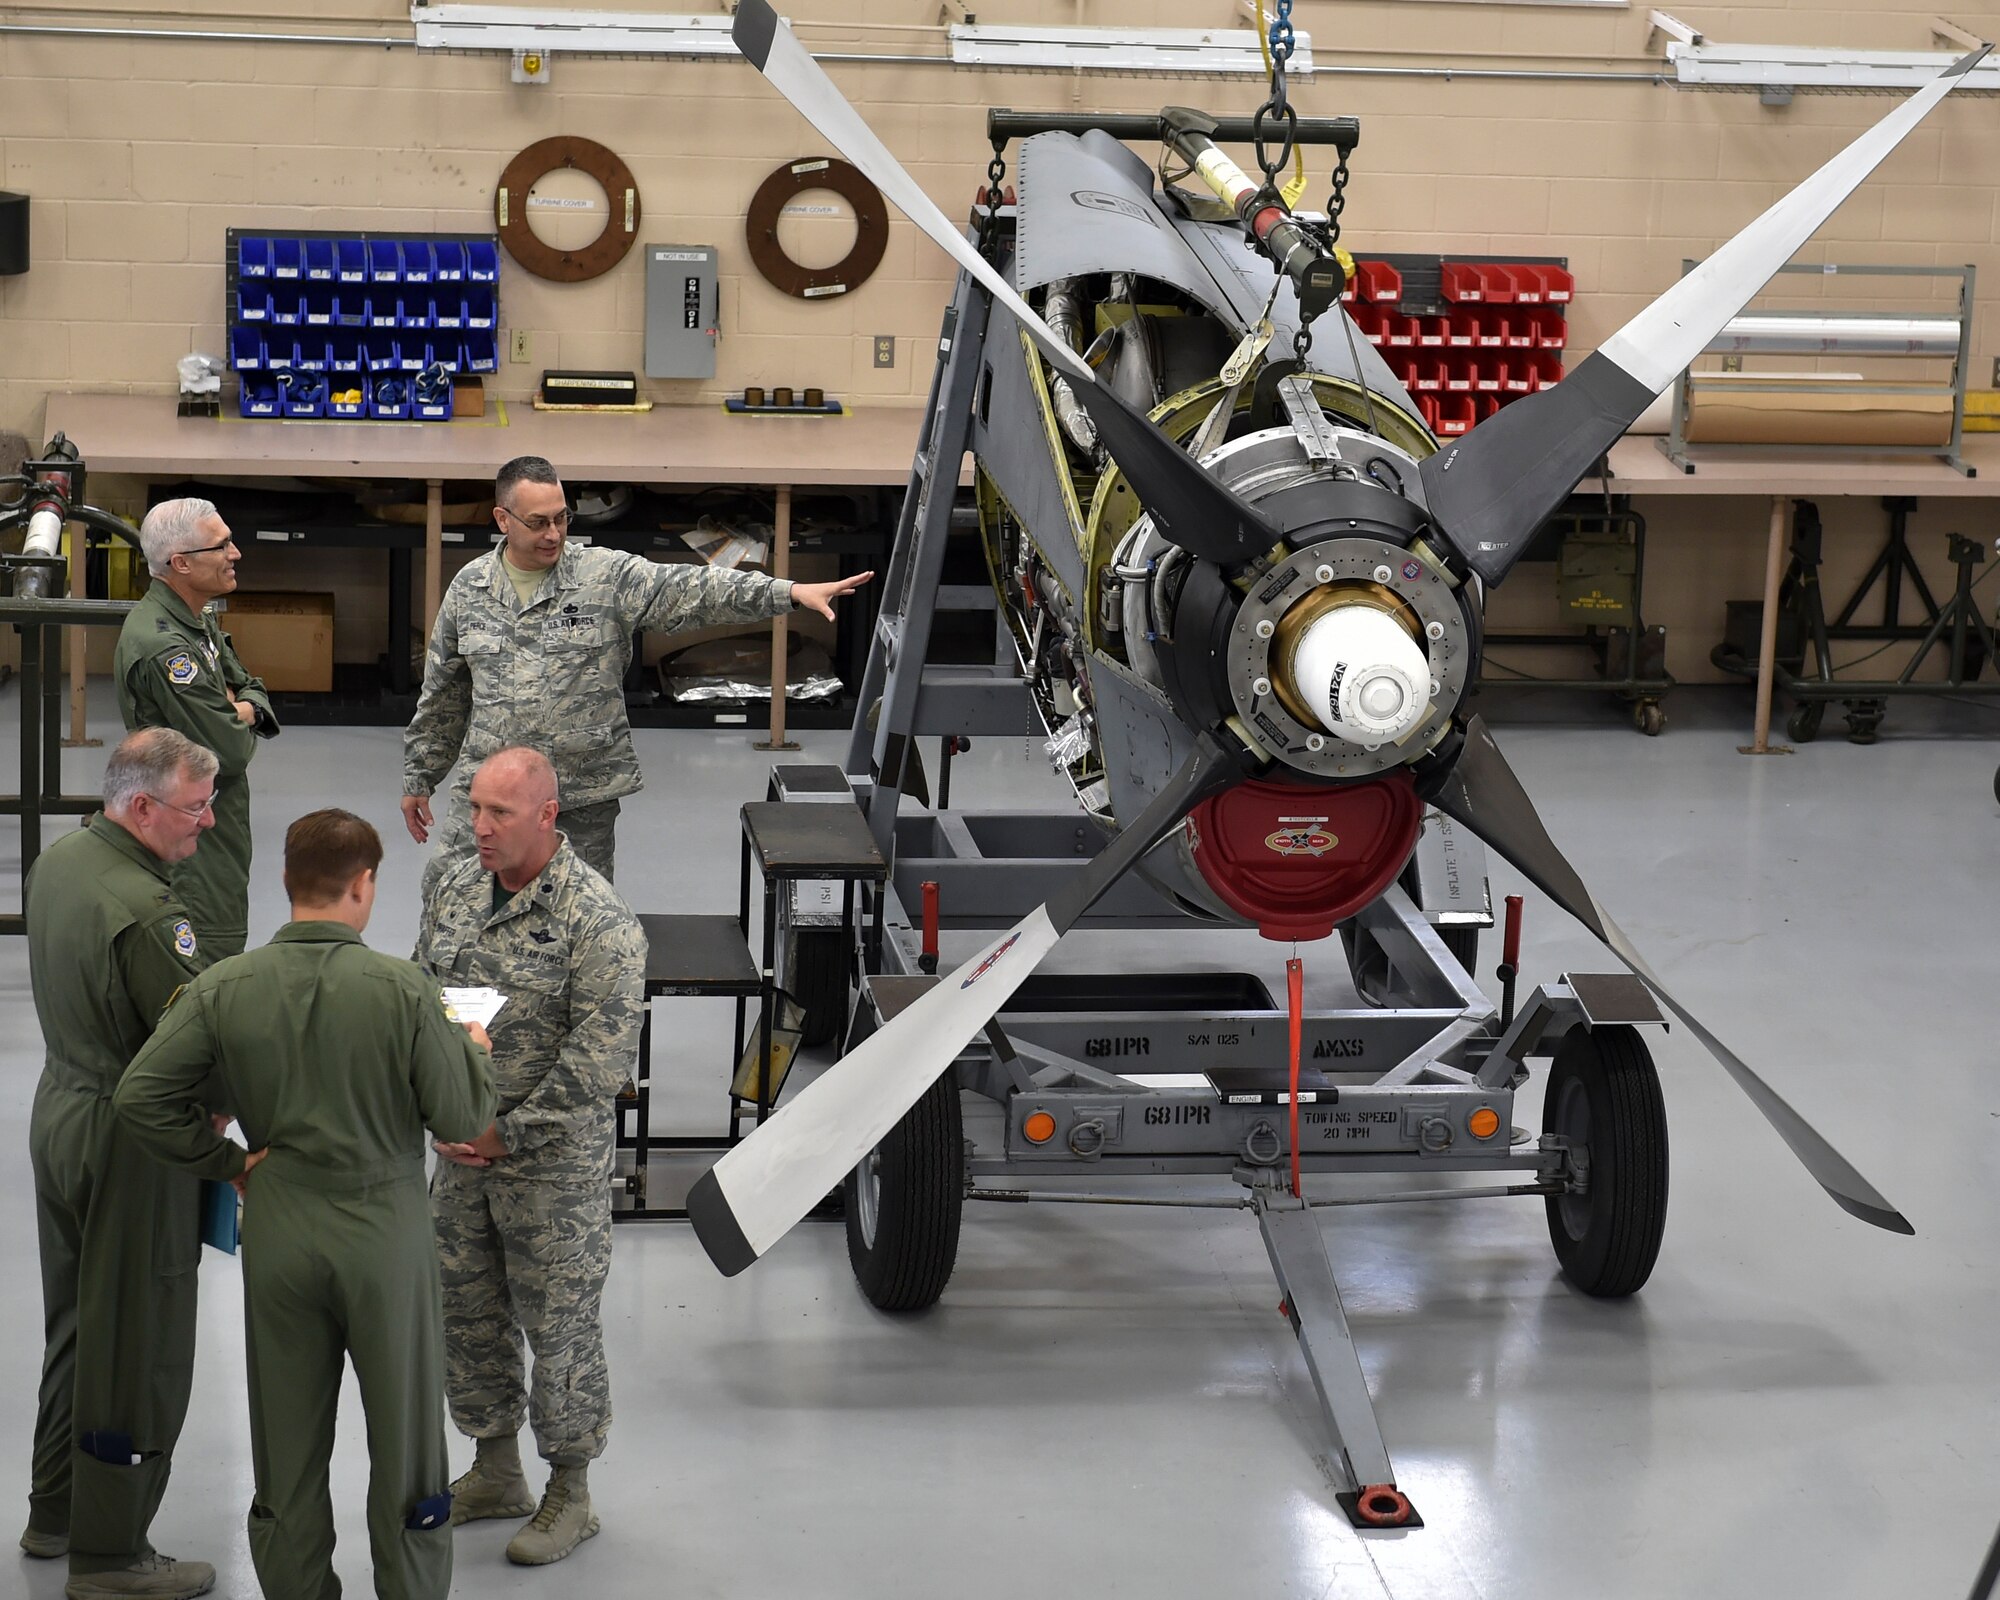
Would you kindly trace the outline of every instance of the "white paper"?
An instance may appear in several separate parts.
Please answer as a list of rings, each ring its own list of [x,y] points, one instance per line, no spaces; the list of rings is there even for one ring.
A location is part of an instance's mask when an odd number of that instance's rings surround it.
[[[482,1027],[490,1027],[493,1019],[506,1002],[506,996],[492,987],[447,987],[442,992],[447,1014],[457,1023],[476,1023]]]

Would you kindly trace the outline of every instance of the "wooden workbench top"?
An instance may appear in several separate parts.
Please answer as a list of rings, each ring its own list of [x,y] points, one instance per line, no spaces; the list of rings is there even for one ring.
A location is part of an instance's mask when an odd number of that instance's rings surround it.
[[[844,417],[738,417],[715,406],[659,406],[647,414],[584,414],[535,411],[527,402],[490,403],[488,416],[445,422],[364,422],[178,418],[171,396],[51,394],[47,409],[46,432],[68,434],[92,472],[174,477],[275,476],[437,479],[488,479],[504,461],[524,453],[545,456],[570,480],[670,484],[901,485],[907,481],[923,415],[922,408],[869,408]]]
[[[1967,434],[1962,456],[1979,474],[1970,478],[1934,457],[1874,455],[1859,450],[1823,455],[1802,455],[1777,447],[1752,453],[1705,454],[1698,445],[1689,451],[1699,470],[1688,475],[1670,461],[1654,436],[1627,436],[1610,451],[1611,492],[1636,495],[1782,497],[1905,495],[1946,498],[2000,498],[2000,434]],[[1580,492],[1601,493],[1603,482],[1593,476],[1580,485]]]

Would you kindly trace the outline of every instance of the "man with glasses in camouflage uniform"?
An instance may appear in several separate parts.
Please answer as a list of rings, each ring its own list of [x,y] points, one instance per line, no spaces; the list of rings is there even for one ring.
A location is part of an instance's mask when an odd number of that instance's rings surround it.
[[[630,553],[571,545],[566,537],[571,517],[560,478],[547,459],[525,455],[503,465],[495,481],[495,520],[505,541],[461,570],[450,584],[433,630],[418,708],[406,731],[403,812],[413,839],[427,843],[434,825],[431,797],[456,762],[462,766],[425,886],[469,845],[466,799],[472,768],[506,745],[543,750],[557,771],[564,832],[574,853],[608,879],[613,876],[614,824],[622,798],[642,788],[622,691],[634,633],[760,621],[802,607],[832,618],[834,600],[868,582],[873,572],[815,585],[708,566],[658,563]]]
[[[146,727],[169,727],[214,753],[220,766],[214,794],[214,825],[199,851],[174,866],[173,887],[190,915],[205,964],[243,951],[247,940],[248,886],[252,849],[248,769],[259,740],[281,732],[262,681],[248,674],[208,606],[236,589],[235,567],[240,555],[230,530],[211,501],[189,498],[162,502],[147,513],[139,531],[141,544],[154,582],[123,623],[115,653],[114,678],[122,718],[128,731]]]

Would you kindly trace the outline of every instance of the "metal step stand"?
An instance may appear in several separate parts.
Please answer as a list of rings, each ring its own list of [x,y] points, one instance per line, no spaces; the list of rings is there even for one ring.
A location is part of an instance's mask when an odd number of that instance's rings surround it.
[[[907,766],[914,768],[916,711],[962,462],[970,445],[975,394],[988,321],[989,299],[969,274],[961,273],[954,298],[944,317],[939,341],[945,358],[934,370],[926,416],[899,518],[844,768],[858,782],[873,782],[866,804],[867,824],[884,858],[893,855],[893,833]]]

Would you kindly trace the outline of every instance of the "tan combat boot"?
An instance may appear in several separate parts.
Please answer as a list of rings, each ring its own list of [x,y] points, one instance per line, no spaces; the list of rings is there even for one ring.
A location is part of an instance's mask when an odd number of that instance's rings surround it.
[[[216,1575],[213,1566],[204,1562],[183,1561],[153,1552],[126,1568],[70,1577],[64,1591],[69,1600],[124,1600],[128,1597],[145,1597],[149,1600],[192,1600],[213,1588]]]
[[[20,1547],[27,1555],[39,1559],[53,1559],[69,1554],[69,1538],[67,1532],[52,1532],[37,1530],[31,1523],[20,1537]]]
[[[512,1563],[527,1565],[541,1565],[563,1560],[582,1541],[598,1534],[601,1523],[591,1509],[587,1480],[587,1467],[554,1465],[539,1508],[530,1523],[509,1542],[505,1554]]]
[[[454,1525],[482,1519],[521,1517],[535,1510],[534,1497],[522,1469],[517,1436],[477,1439],[475,1463],[450,1486],[453,1499],[450,1521]]]

